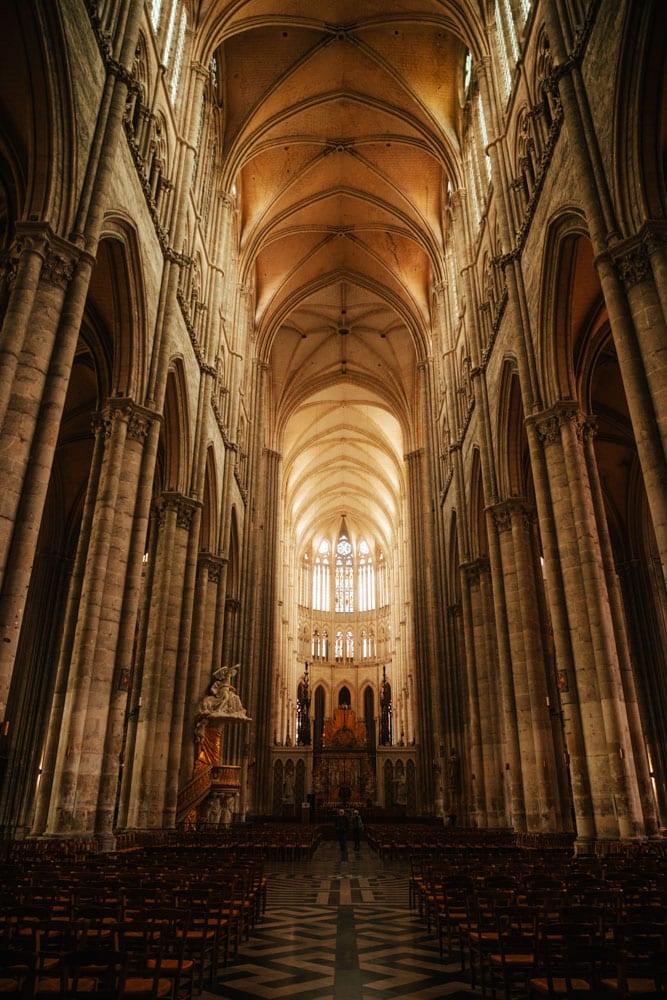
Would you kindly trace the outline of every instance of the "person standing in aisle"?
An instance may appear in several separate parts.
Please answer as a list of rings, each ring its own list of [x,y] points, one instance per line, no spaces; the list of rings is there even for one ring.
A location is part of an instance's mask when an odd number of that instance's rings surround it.
[[[355,809],[352,816],[352,829],[355,853],[360,852],[360,840],[363,827],[363,822],[359,811]]]
[[[338,812],[336,824],[336,829],[341,855],[341,860],[347,860],[347,840],[348,822],[345,810],[341,808]]]

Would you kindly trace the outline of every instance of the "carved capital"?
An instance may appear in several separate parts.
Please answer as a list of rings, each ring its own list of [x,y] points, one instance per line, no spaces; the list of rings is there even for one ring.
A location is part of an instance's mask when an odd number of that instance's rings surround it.
[[[513,525],[520,524],[529,529],[534,520],[535,514],[534,510],[524,498],[515,497],[500,502],[489,509],[498,534],[511,530]]]
[[[636,285],[651,278],[652,274],[648,247],[643,241],[635,239],[612,250],[612,256],[617,274],[626,289],[630,289]]]
[[[554,412],[550,411],[537,417],[533,421],[538,438],[544,449],[545,447],[560,442],[560,420]]]
[[[111,438],[113,423],[113,415],[107,410],[106,411],[94,413],[91,420],[91,427],[95,436],[101,435],[106,439]]]
[[[594,434],[596,429],[596,421],[582,412],[576,402],[562,401],[550,409],[530,417],[528,419],[534,426],[539,439],[543,447],[561,441],[561,429],[567,426],[572,428],[578,440],[582,441],[586,440],[587,435]]]
[[[478,585],[483,574],[488,573],[490,568],[489,560],[485,557],[479,557],[478,559],[462,564],[460,568],[465,575],[470,585]]]
[[[491,516],[497,533],[500,534],[511,531],[512,521],[512,515],[510,506],[507,502],[503,502],[496,505],[490,509]]]
[[[64,288],[71,279],[81,251],[72,244],[56,236],[47,224],[40,222],[23,222],[17,224],[15,237],[11,245],[0,260],[0,268],[7,284],[11,286],[14,282],[19,270],[22,257],[26,254],[33,253],[39,255],[43,261],[39,280]]]
[[[72,279],[76,265],[80,255],[80,250],[60,238],[53,236],[49,241],[43,263],[40,280],[64,289]]]
[[[190,529],[195,511],[198,505],[195,501],[190,498],[178,493],[164,493],[160,499],[158,509],[161,525],[164,521],[164,516],[167,511],[174,512],[176,516],[176,526],[186,530]]]
[[[93,427],[96,432],[102,429],[106,438],[110,436],[114,421],[125,421],[127,438],[144,443],[156,414],[134,403],[132,399],[125,397],[114,397],[108,401],[103,411],[95,415],[93,419]]]
[[[152,425],[153,419],[147,411],[136,408],[129,414],[127,434],[129,439],[136,441],[143,444],[148,436]]]
[[[663,251],[667,242],[667,225],[662,221],[648,221],[644,226],[641,233],[642,239],[649,255],[652,255],[660,251]]]
[[[198,557],[198,565],[201,571],[207,573],[209,581],[213,583],[219,583],[222,569],[226,561],[220,557],[206,551],[201,551]]]

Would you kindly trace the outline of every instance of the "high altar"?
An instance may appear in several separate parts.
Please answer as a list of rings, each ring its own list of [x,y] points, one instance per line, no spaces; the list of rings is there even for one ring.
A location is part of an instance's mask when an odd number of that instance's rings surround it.
[[[333,718],[325,722],[321,746],[315,755],[313,774],[313,788],[317,801],[324,807],[342,805],[364,806],[375,801],[375,778],[368,754],[366,727],[365,722],[357,722],[355,712],[349,708],[341,707],[336,709]]]

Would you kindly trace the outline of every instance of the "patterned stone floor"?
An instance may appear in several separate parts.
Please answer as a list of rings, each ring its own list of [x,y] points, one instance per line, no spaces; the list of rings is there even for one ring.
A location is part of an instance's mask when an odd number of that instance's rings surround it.
[[[238,958],[219,980],[214,992],[204,995],[203,1000],[249,998],[287,998],[339,1000],[435,1000],[439,998],[467,998],[481,995],[471,990],[457,960],[451,966],[439,959],[435,937],[427,935],[419,917],[408,907],[408,881],[406,867],[393,861],[385,866],[364,844],[358,856],[351,851],[348,860],[341,860],[336,842],[323,842],[311,861],[298,863],[266,862],[269,881],[267,911],[249,942],[244,943]]]

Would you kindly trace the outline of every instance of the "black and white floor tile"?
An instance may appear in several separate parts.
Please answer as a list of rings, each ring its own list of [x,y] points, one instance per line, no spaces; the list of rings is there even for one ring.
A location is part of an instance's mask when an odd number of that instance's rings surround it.
[[[408,905],[408,881],[405,866],[381,863],[365,846],[360,855],[341,860],[335,843],[323,842],[311,861],[293,865],[271,861],[266,869],[269,881],[267,910],[249,942],[244,942],[237,960],[228,967],[209,996],[228,1000],[298,998],[302,1000],[426,1000],[471,998],[480,995],[471,990],[457,960],[450,965],[439,958],[437,942]]]

